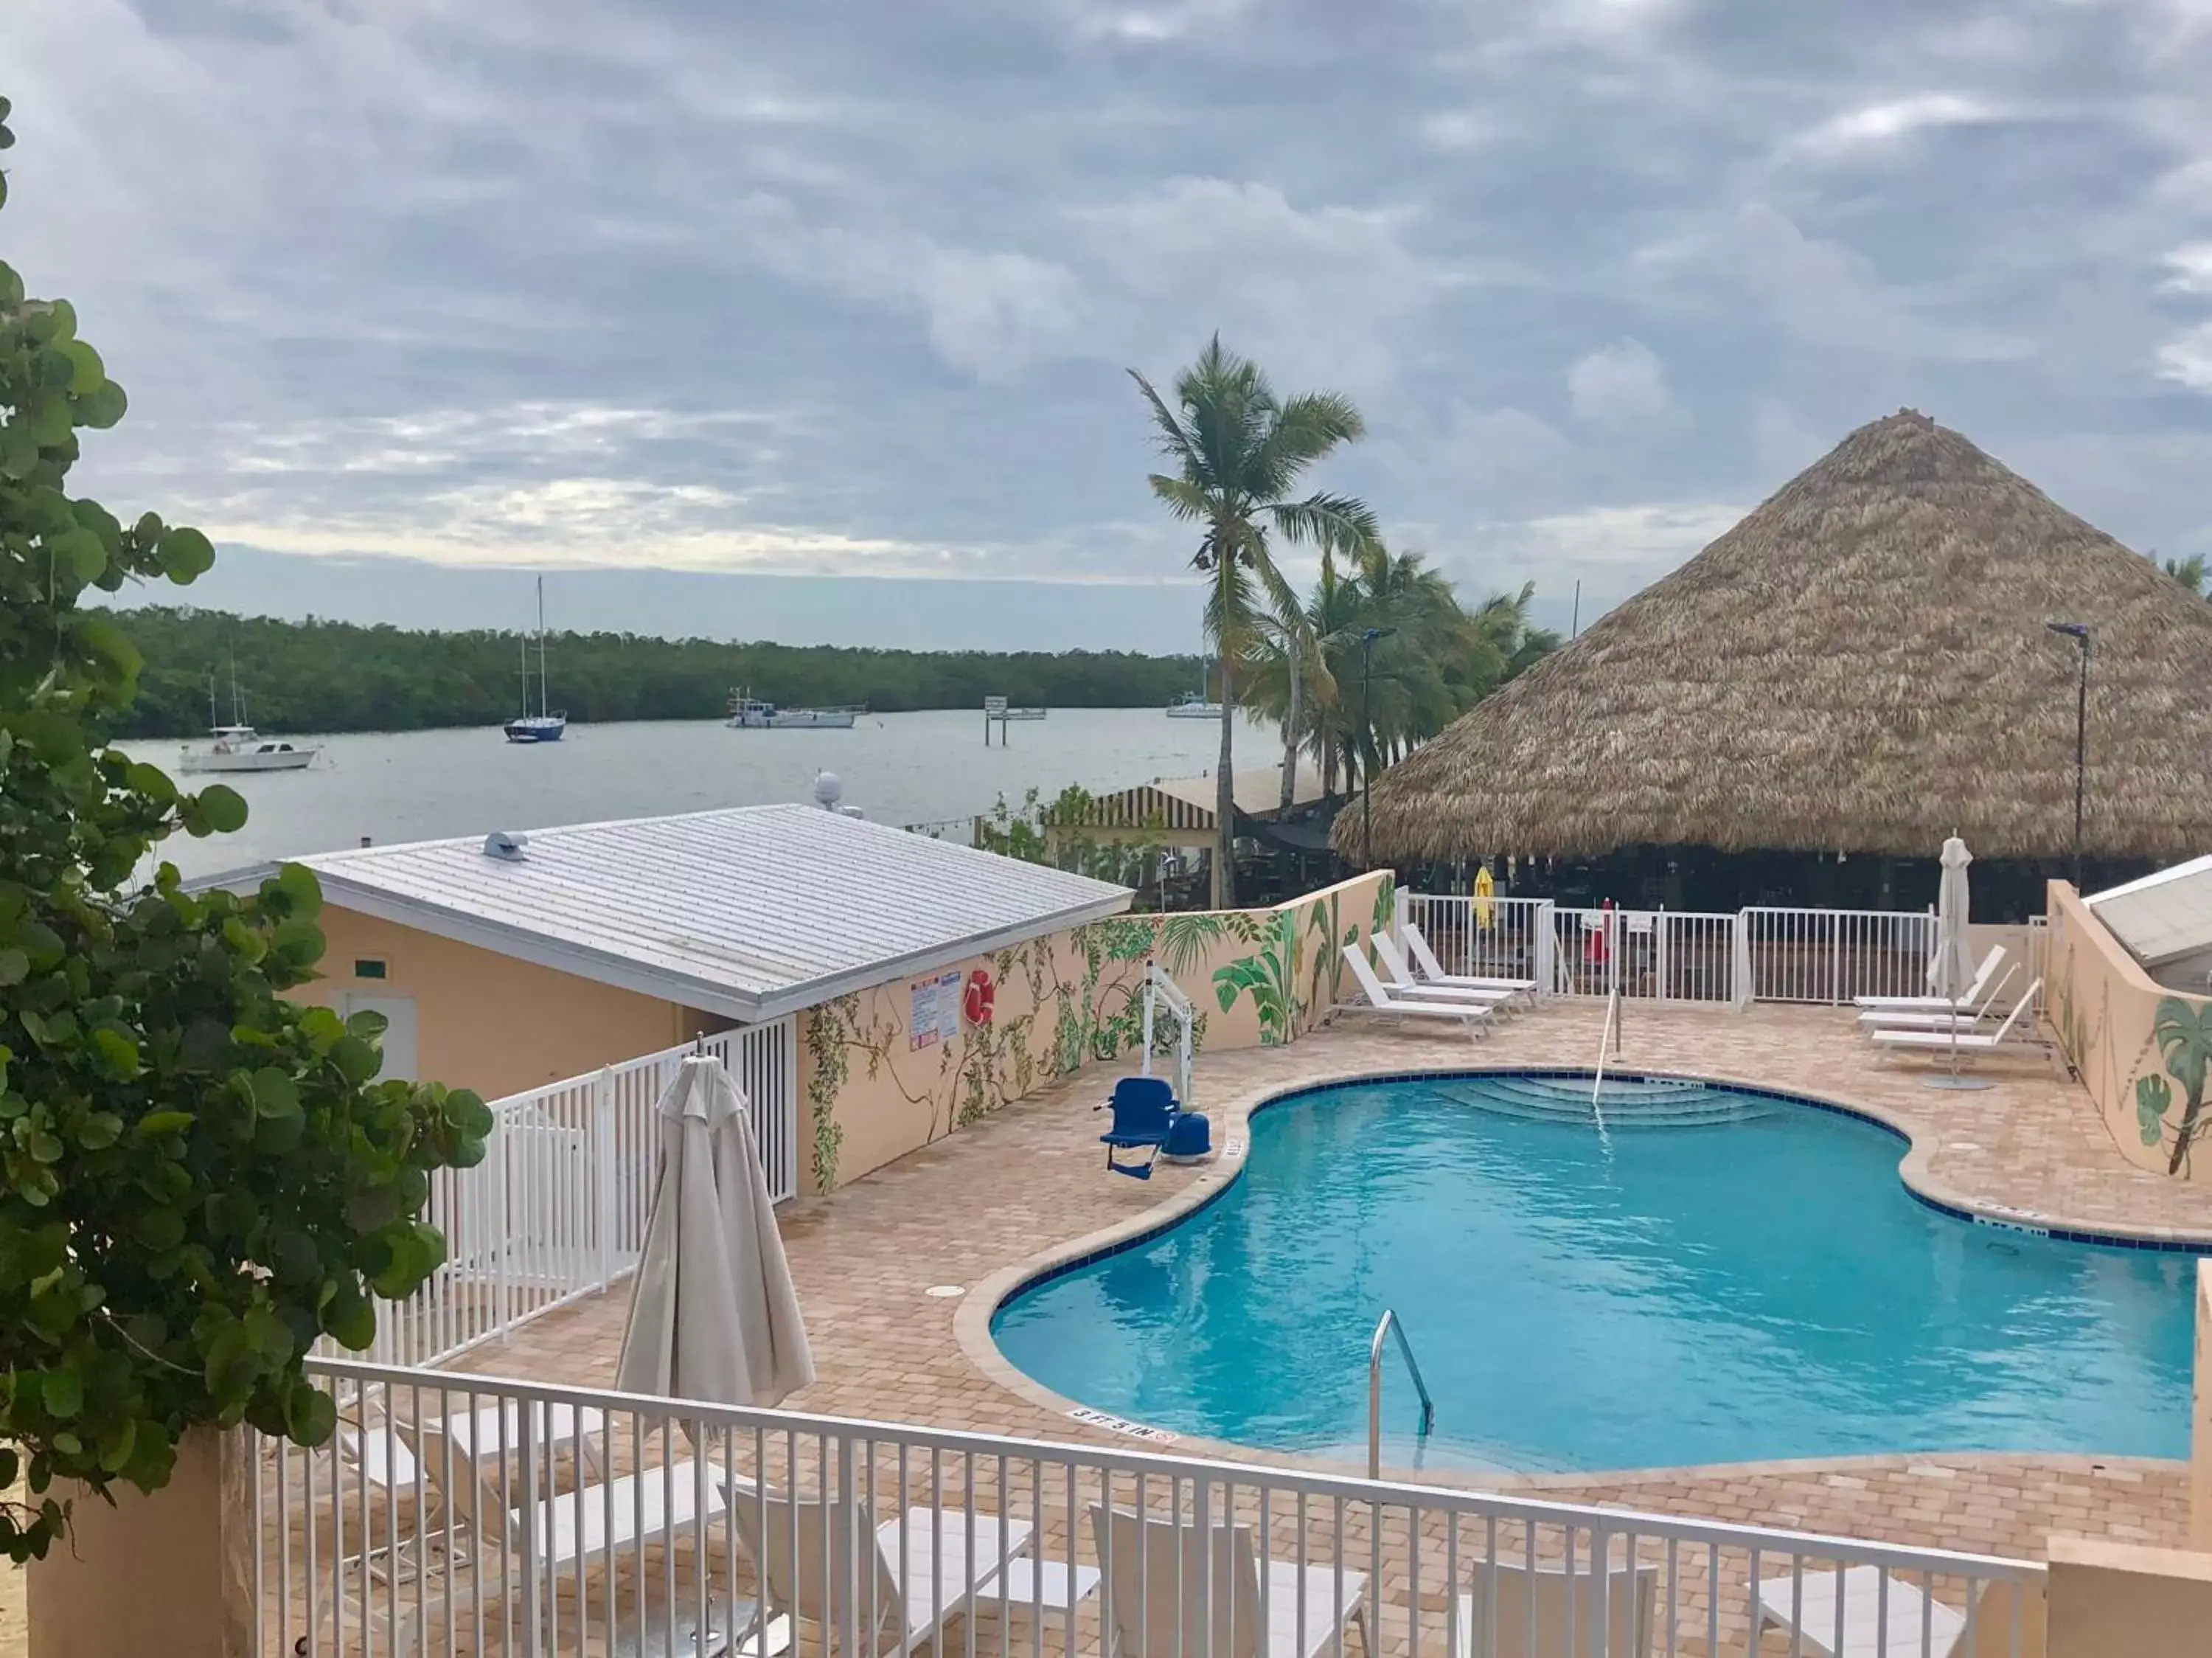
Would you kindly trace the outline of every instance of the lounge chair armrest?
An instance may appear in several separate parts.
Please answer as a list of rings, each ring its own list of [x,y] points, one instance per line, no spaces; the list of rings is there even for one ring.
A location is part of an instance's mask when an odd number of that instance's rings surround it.
[[[1002,1603],[1008,1610],[1036,1609],[1047,1615],[1067,1613],[1072,1601],[1078,1606],[1097,1591],[1103,1578],[1098,1568],[1021,1557],[1010,1559],[997,1577],[982,1590],[983,1597]]]

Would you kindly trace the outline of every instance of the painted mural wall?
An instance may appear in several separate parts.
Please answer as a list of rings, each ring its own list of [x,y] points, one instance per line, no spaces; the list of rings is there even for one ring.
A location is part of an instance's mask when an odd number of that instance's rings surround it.
[[[2049,887],[2050,959],[2047,1005],[2060,1042],[2124,1154],[2138,1167],[2212,1184],[2212,1168],[2197,1165],[2196,1155],[2212,1143],[2212,1112],[2207,1110],[2208,1069],[2212,1069],[2212,1000],[2175,992],[2156,983],[2083,904],[2069,883],[2054,881]]]
[[[803,1181],[808,1192],[825,1192],[1091,1065],[1125,1065],[1141,1048],[1144,963],[1158,960],[1195,1007],[1194,1044],[1201,1051],[1291,1043],[1340,997],[1348,981],[1340,949],[1390,924],[1395,894],[1390,875],[1378,870],[1267,910],[1116,917],[1022,943],[930,974],[851,994],[800,1014]],[[994,999],[988,1021],[977,1023],[963,1003],[973,975],[987,975]],[[1155,1035],[1165,1052],[1173,1037],[1164,1029]]]

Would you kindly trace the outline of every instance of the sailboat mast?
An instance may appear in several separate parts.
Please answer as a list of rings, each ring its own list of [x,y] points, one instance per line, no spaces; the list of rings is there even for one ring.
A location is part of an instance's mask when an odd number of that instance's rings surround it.
[[[246,723],[243,716],[242,702],[236,672],[234,645],[229,653],[229,665],[234,707],[233,724],[242,726]]]
[[[210,731],[215,730],[221,723],[217,695],[217,678],[215,671],[211,668],[209,674],[210,714]]]
[[[545,638],[543,578],[542,574],[537,577],[538,620],[539,660],[540,716],[547,716],[549,705],[545,665]]]

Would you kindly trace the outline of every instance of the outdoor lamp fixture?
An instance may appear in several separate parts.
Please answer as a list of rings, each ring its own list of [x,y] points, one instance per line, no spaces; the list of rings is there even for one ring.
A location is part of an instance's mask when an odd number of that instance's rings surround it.
[[[2077,716],[2072,879],[2078,897],[2082,882],[2082,844],[2086,766],[2086,698],[2093,630],[2088,625],[2077,622],[2050,621],[2045,625],[2049,631],[2072,637],[2079,646],[2079,672],[2077,687]]]
[[[1365,749],[1363,759],[1365,786],[1363,789],[1363,867],[1371,869],[1371,786],[1374,770],[1374,743],[1371,722],[1371,656],[1374,645],[1379,639],[1394,635],[1398,631],[1394,627],[1369,627],[1362,633],[1362,722]]]

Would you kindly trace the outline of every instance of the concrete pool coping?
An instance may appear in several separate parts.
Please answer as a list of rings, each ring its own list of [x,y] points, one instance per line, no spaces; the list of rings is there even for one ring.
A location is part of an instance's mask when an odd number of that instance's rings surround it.
[[[953,1335],[965,1357],[986,1378],[1039,1409],[1196,1454],[1237,1460],[1262,1457],[1334,1472],[1365,1474],[1364,1462],[1276,1449],[1127,1423],[1042,1386],[1006,1358],[991,1330],[998,1312],[1022,1292],[1173,1230],[1225,1195],[1243,1175],[1249,1161],[1252,1120],[1272,1107],[1347,1086],[1490,1076],[1593,1076],[1591,1067],[1525,1062],[1425,1064],[1326,1071],[1277,1084],[1220,1106],[1217,1153],[1197,1178],[1143,1211],[1034,1253],[994,1271],[971,1286],[953,1316]],[[1917,1201],[1960,1221],[2079,1243],[2189,1254],[2212,1253],[2212,1229],[2096,1222],[1978,1198],[1936,1176],[1931,1165],[1942,1145],[1924,1143],[1917,1123],[1875,1102],[1845,1099],[1710,1070],[1692,1071],[1628,1064],[1616,1076],[1704,1082],[1871,1124],[1905,1142],[1897,1171],[1899,1182]],[[2092,1471],[2122,1467],[2171,1468],[2173,1460],[2060,1453],[2003,1453],[1930,1448],[1893,1453],[1552,1473],[1478,1466],[1437,1470],[1385,1466],[1385,1477],[1419,1480],[1448,1473],[1520,1490],[1589,1481],[1595,1474],[1620,1483],[1830,1472],[1858,1464],[1885,1467],[1958,1456]]]

